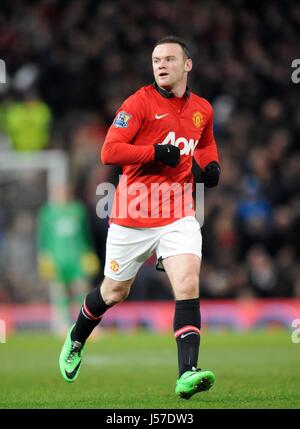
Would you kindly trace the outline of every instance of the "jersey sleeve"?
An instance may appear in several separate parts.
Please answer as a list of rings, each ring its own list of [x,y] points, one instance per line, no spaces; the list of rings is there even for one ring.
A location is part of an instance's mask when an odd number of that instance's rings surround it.
[[[116,113],[115,118],[108,131],[101,152],[101,160],[103,164],[120,165],[140,164],[153,161],[154,157],[154,149],[153,145],[142,145],[136,146],[132,144],[144,121],[146,113],[146,109],[145,102],[136,93],[125,101]]]
[[[201,137],[199,142],[195,150],[194,154],[194,158],[198,165],[203,169],[207,166],[210,162],[215,161],[219,162],[219,159],[217,147],[214,136],[213,131],[213,109],[210,105],[210,111],[208,120]]]

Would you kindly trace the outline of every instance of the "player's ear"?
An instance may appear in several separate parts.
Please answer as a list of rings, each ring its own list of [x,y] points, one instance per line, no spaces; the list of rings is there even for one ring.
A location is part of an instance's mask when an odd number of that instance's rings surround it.
[[[193,64],[192,63],[192,59],[186,59],[185,62],[184,69],[186,72],[190,72],[192,69]]]

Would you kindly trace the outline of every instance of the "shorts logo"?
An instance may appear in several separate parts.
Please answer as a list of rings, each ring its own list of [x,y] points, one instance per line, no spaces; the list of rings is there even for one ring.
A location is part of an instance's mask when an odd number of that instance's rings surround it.
[[[128,127],[128,123],[131,117],[132,116],[128,113],[124,111],[120,111],[117,116],[113,122],[114,126],[118,128],[126,128]]]
[[[110,267],[113,272],[117,272],[119,269],[119,263],[117,261],[113,260],[111,261],[110,262]]]
[[[203,117],[201,113],[198,111],[197,111],[193,113],[193,122],[196,127],[199,128],[201,127],[203,121]]]

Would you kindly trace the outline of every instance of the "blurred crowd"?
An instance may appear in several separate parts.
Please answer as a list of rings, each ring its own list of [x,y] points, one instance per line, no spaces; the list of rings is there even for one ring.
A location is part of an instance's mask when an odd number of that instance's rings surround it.
[[[203,229],[203,260],[201,274],[201,294],[202,298],[287,297],[300,296],[300,199],[299,192],[300,156],[297,144],[300,137],[300,86],[291,82],[292,60],[299,57],[300,23],[300,4],[297,0],[264,2],[252,0],[207,1],[185,0],[106,1],[92,0],[46,0],[42,1],[2,0],[0,6],[0,58],[5,59],[7,72],[7,84],[0,84],[0,153],[6,151],[38,151],[60,149],[68,154],[74,194],[87,207],[97,253],[104,266],[107,223],[96,216],[97,185],[105,181],[117,183],[120,169],[101,165],[99,161],[100,149],[115,112],[125,98],[142,86],[152,82],[151,55],[154,43],[164,35],[175,34],[184,38],[191,49],[194,65],[189,82],[190,88],[213,103],[215,133],[220,155],[222,174],[219,187],[205,191],[205,219]],[[11,180],[0,179],[0,301],[27,301],[41,298],[43,291],[36,289],[34,236],[36,211],[47,196],[38,193],[37,186],[46,178],[18,172],[21,183],[13,185]],[[129,299],[169,299],[171,295],[165,276],[155,270],[153,258],[142,268]],[[20,192],[27,195],[22,205],[19,198]],[[195,166],[194,175],[199,179],[199,170]],[[101,280],[102,271],[94,282]]]

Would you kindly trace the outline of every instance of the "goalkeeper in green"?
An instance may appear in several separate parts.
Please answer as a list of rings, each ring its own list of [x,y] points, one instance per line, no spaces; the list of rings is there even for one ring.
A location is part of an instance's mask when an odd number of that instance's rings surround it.
[[[49,282],[50,288],[51,313],[51,322],[53,333],[60,335],[64,335],[73,318],[71,312],[73,303],[80,306],[88,290],[91,279],[99,272],[100,262],[94,250],[90,233],[87,212],[83,204],[78,201],[69,199],[67,188],[60,188],[56,193],[53,201],[42,206],[38,214],[37,227],[38,255],[38,270],[40,278]]]

